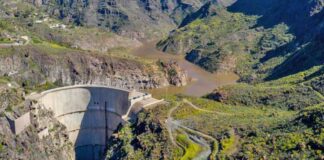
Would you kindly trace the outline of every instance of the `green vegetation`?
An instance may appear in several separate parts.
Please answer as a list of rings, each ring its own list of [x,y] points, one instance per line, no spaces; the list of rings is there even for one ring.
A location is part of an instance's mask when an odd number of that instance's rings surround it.
[[[308,82],[317,81],[318,77],[313,77],[313,79],[306,79],[311,75],[319,71],[320,67],[315,67],[308,70],[276,80],[263,83],[259,83],[254,85],[244,84],[239,84],[230,86],[226,86],[218,89],[207,97],[229,104],[251,106],[268,106],[282,108],[282,109],[299,110],[306,107],[315,105],[320,103],[324,101],[323,95],[313,88]]]
[[[318,158],[320,159],[323,154],[323,150],[319,149],[323,144],[323,124],[318,125],[321,129],[314,130],[313,126],[313,125],[308,123],[308,122],[312,123],[313,118],[324,121],[319,117],[323,115],[323,105],[312,109],[305,109],[310,110],[306,115],[304,109],[299,113],[297,118],[293,121],[287,123],[271,130],[269,129],[264,132],[266,133],[258,132],[252,136],[248,136],[246,143],[242,147],[242,152],[240,153],[240,157],[251,158],[256,158],[260,155],[265,155],[269,158],[288,158],[309,159]],[[315,122],[314,126],[318,126]],[[269,154],[272,152],[274,154]],[[306,126],[309,125],[309,127]]]
[[[42,39],[41,41],[40,39],[36,37],[32,37],[32,41],[34,44],[38,44],[42,43]]]
[[[220,143],[221,148],[220,157],[221,157],[225,155],[230,155],[231,150],[235,149],[236,148],[235,144],[236,138],[234,134],[234,132],[232,132],[227,135],[228,137],[223,138]]]
[[[285,109],[268,106],[269,107],[227,105],[207,99],[178,96],[168,96],[168,101],[173,102],[169,105],[163,105],[147,111],[140,113],[140,118],[147,124],[151,123],[152,119],[141,116],[144,115],[157,117],[162,122],[165,122],[167,111],[170,107],[175,105],[180,102],[181,104],[172,115],[174,119],[189,128],[211,136],[218,140],[220,143],[214,142],[210,143],[213,152],[209,155],[211,159],[225,159],[229,158],[246,159],[258,159],[266,157],[271,159],[282,158],[303,158],[319,157],[323,152],[319,149],[323,144],[323,105],[318,105],[311,107],[307,107],[299,111],[288,111]],[[174,148],[172,152],[163,152],[163,156],[170,156],[176,159],[190,159],[196,156],[201,151],[201,147],[188,138],[187,134],[184,130],[176,134],[175,138],[183,152],[178,149]],[[134,132],[131,136],[137,136],[136,130],[142,128],[136,121],[131,127]],[[183,97],[203,110],[198,110],[181,101]],[[142,130],[140,137],[153,138],[149,130]],[[151,153],[140,146],[135,152]],[[164,142],[158,142],[165,144],[170,147],[172,146],[168,139]],[[161,123],[162,130],[167,131]],[[168,137],[166,133],[162,135]],[[141,144],[145,144],[141,139]],[[193,134],[192,131],[187,133]]]
[[[209,159],[211,160],[215,160],[217,156],[219,149],[219,145],[217,141],[214,141],[212,144],[211,150],[212,148],[212,152],[209,156]]]
[[[140,119],[144,119],[141,115],[153,116],[161,120],[159,122],[166,122],[168,111],[172,108],[177,107],[171,115],[175,123],[189,128],[189,130],[178,126],[177,130],[172,135],[178,144],[178,146],[171,145],[168,134],[162,135],[168,137],[166,145],[173,148],[173,152],[163,152],[163,156],[173,157],[176,159],[190,159],[199,155],[199,151],[202,151],[203,146],[190,139],[188,135],[194,135],[207,140],[210,145],[211,152],[209,156],[210,159],[312,159],[321,159],[323,154],[324,138],[324,121],[323,117],[324,113],[324,100],[320,93],[315,90],[311,87],[311,82],[316,81],[321,78],[321,74],[313,75],[322,70],[318,66],[308,70],[276,80],[252,85],[246,84],[238,84],[219,88],[216,92],[205,98],[200,98],[188,97],[180,95],[177,96],[171,95],[164,97],[170,104],[159,106],[150,110],[144,111],[140,114]],[[164,123],[158,123],[165,132],[168,124]],[[141,137],[150,137],[150,132],[143,131]],[[151,123],[150,119],[144,118],[146,124]],[[132,125],[133,130],[139,129],[137,125]],[[148,153],[143,149],[139,149],[143,154]],[[207,135],[217,140],[214,141],[205,135]],[[212,98],[221,102],[219,102],[206,98]]]
[[[211,160],[228,159],[323,159],[324,151],[324,107],[323,26],[316,23],[323,21],[316,15],[308,18],[300,17],[306,24],[316,26],[308,29],[296,25],[282,17],[278,23],[263,25],[262,21],[266,16],[255,16],[228,11],[224,8],[218,6],[214,8],[208,8],[205,16],[194,19],[184,26],[176,29],[165,39],[158,43],[158,47],[167,52],[186,54],[186,59],[211,72],[228,71],[237,73],[241,78],[238,84],[220,87],[205,97],[199,98],[180,95],[167,95],[163,97],[168,103],[140,112],[137,118],[119,127],[108,142],[106,159],[193,159],[203,155]],[[80,77],[92,77],[104,74],[114,75],[118,67],[125,64],[127,69],[142,69],[149,75],[159,70],[164,69],[166,75],[170,77],[176,76],[178,71],[162,61],[156,62],[129,55],[129,47],[138,44],[132,40],[98,28],[77,27],[73,24],[68,24],[66,29],[50,28],[51,24],[64,24],[60,20],[50,18],[47,22],[38,23],[34,22],[42,18],[43,11],[19,1],[16,7],[0,7],[5,13],[14,16],[0,20],[0,43],[11,43],[23,36],[28,36],[32,41],[25,45],[0,49],[0,57],[13,59],[14,68],[17,60],[22,62],[18,73],[12,76],[5,74],[0,78],[0,109],[11,114],[19,113],[23,108],[24,95],[34,91],[43,91],[62,85],[59,78],[51,81],[49,77],[53,68],[58,72],[69,70],[71,81],[82,79]],[[101,18],[102,27],[127,26],[129,19],[124,19],[108,24],[109,15]],[[11,145],[19,155],[27,153],[25,143]],[[24,88],[13,89],[8,86],[13,80]],[[62,125],[53,125],[49,132],[54,132],[60,129]],[[1,138],[0,152],[7,149]],[[69,8],[62,7],[62,12],[67,13]],[[79,22],[73,18],[77,24],[83,24],[83,18]],[[103,58],[102,64],[96,62]],[[6,118],[2,112],[0,118]],[[182,17],[175,17],[179,22]],[[297,30],[304,32],[302,36]],[[16,142],[18,138],[9,142]],[[122,11],[119,16],[124,16]],[[288,16],[293,18],[298,16]]]
[[[296,110],[317,104],[321,102],[322,98],[317,95],[314,91],[306,86],[287,86],[265,87],[260,85],[254,86],[249,85],[245,84],[240,85],[228,86],[218,90],[216,92],[214,95],[222,95],[224,96],[217,97],[215,96],[217,100],[230,104],[238,104],[248,106],[270,106],[277,107],[285,109],[289,109]],[[213,95],[209,96],[213,98]]]
[[[218,137],[220,133],[227,132],[230,126],[244,129],[251,128],[260,128],[265,127],[265,128],[277,125],[282,122],[290,120],[291,118],[296,112],[292,111],[287,111],[279,109],[275,109],[270,107],[266,108],[256,107],[248,107],[238,106],[224,105],[224,104],[205,99],[195,98],[189,98],[188,100],[202,109],[208,110],[213,112],[209,112],[199,111],[194,109],[185,104],[179,107],[179,109],[174,113],[174,118],[178,119],[184,122],[186,125],[194,127],[195,129],[204,133]]]
[[[186,54],[186,59],[211,72],[222,71],[235,71],[241,78],[241,80],[249,83],[253,82],[256,83],[277,73],[272,72],[274,69],[281,70],[280,74],[291,74],[292,71],[283,72],[288,68],[278,68],[278,66],[289,59],[291,54],[299,52],[299,51],[290,49],[297,46],[293,41],[297,38],[290,31],[290,26],[284,23],[280,23],[267,28],[257,24],[261,17],[255,16],[250,16],[239,13],[229,12],[219,6],[216,10],[216,15],[212,14],[202,19],[197,19],[186,25],[181,28],[176,29],[170,36],[158,43],[158,47],[167,52],[173,53]],[[318,61],[314,61],[311,57],[304,57],[309,60],[307,66],[314,66],[314,64],[319,64]],[[309,52],[310,46],[306,50],[305,45],[298,48],[300,50],[302,49],[302,55],[310,55],[303,52]],[[314,51],[316,56],[321,59],[318,51]]]
[[[7,20],[1,20],[0,23],[0,30],[1,32],[0,33],[5,31],[14,32],[15,31],[14,28],[14,24],[11,24],[13,23]]]
[[[44,84],[42,84],[35,86],[31,88],[29,88],[29,90],[34,91],[40,92],[43,91],[53,89],[57,87],[58,87],[58,85],[54,83],[46,81]],[[26,89],[28,89],[27,86]]]
[[[10,82],[10,78],[8,77],[0,77],[0,85],[6,84],[5,85],[9,82]]]
[[[183,160],[190,160],[195,158],[201,151],[202,150],[199,145],[195,143],[191,140],[190,140],[186,134],[181,134],[177,135],[176,139],[179,144],[184,148],[185,152],[184,156],[180,159]]]
[[[138,119],[131,124],[127,124],[120,129],[117,134],[118,136],[113,138],[109,141],[109,145],[107,157],[109,159],[161,159],[167,159],[171,157],[177,157],[176,154],[178,154],[179,150],[173,147],[168,138],[167,133],[165,129],[161,124],[159,114],[168,110],[161,109],[155,116],[153,112],[143,112],[138,115]],[[167,155],[164,153],[168,153]]]
[[[0,36],[0,43],[12,43],[13,41],[11,39],[7,38],[1,38]]]
[[[3,152],[5,148],[1,142],[0,145],[0,152]]]

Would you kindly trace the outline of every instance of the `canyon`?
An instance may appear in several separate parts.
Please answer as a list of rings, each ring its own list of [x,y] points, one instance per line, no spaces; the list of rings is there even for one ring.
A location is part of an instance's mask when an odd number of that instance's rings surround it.
[[[51,160],[64,159],[111,159],[115,160],[136,159],[209,159],[213,160],[226,159],[323,159],[324,105],[323,0],[270,0],[266,1],[252,0],[87,0],[80,1],[62,0],[18,0],[0,1],[0,159],[47,159]]]

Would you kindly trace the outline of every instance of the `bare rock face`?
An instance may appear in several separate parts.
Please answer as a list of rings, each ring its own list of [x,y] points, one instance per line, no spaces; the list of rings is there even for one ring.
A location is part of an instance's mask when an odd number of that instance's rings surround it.
[[[64,53],[58,55],[54,54],[45,54],[34,48],[30,47],[26,47],[24,50],[16,49],[14,54],[7,55],[0,58],[0,75],[9,77],[15,80],[23,86],[28,85],[35,85],[50,82],[60,85],[89,84],[95,84],[112,86],[124,88],[134,88],[138,89],[157,88],[172,84],[177,86],[186,84],[186,74],[174,64],[164,66],[162,70],[158,67],[154,65],[146,65],[134,60],[113,57],[105,55],[85,53],[81,51],[76,51]],[[175,71],[174,73],[165,75],[165,71],[172,72],[169,70]]]
[[[159,61],[159,63],[163,70],[165,74],[165,75],[168,79],[169,83],[176,86],[185,86],[189,80],[188,81],[188,77],[185,71],[181,69],[179,65],[174,61],[167,62]]]

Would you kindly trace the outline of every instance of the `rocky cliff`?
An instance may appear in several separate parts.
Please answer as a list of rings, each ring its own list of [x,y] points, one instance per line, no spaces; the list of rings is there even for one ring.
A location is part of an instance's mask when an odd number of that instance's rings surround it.
[[[156,88],[169,85],[169,84],[180,85],[185,84],[185,74],[176,74],[171,76],[165,76],[164,71],[160,69],[157,65],[149,63],[144,64],[139,61],[93,53],[87,53],[83,51],[65,49],[58,54],[51,54],[39,48],[30,46],[20,48],[13,48],[9,50],[7,55],[1,55],[0,62],[0,75],[16,81],[23,86],[32,86],[49,82],[59,85],[88,84],[95,84],[108,85],[126,88],[135,88],[139,89],[152,88]],[[172,81],[173,78],[180,80],[177,81]],[[170,68],[177,68],[177,66],[173,66]]]

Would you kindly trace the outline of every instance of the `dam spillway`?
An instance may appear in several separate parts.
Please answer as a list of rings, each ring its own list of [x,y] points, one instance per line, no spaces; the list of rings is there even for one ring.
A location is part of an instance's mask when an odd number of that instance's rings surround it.
[[[152,98],[150,94],[104,86],[79,85],[81,86],[74,86],[59,88],[42,92],[37,99],[39,104],[46,109],[53,111],[55,118],[61,123],[66,126],[70,140],[74,146],[75,150],[75,159],[81,160],[86,159],[102,159],[107,145],[107,141],[120,124],[122,124],[133,114],[141,109],[141,108],[161,102],[162,101]]]

